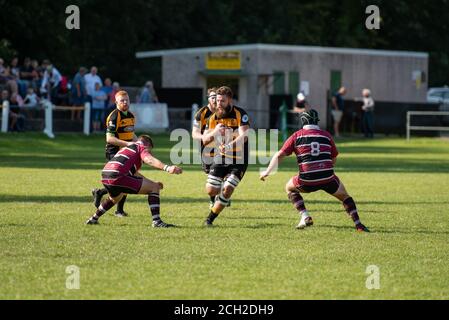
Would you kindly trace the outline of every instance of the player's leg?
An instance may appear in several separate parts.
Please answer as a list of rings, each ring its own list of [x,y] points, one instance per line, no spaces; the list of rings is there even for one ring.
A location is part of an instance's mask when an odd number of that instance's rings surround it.
[[[98,207],[96,211],[86,222],[86,224],[98,224],[98,222],[99,218],[103,215],[117,203],[120,201],[124,194],[125,193],[121,193],[119,189],[115,187],[110,187],[110,192],[109,197],[102,202]]]
[[[211,164],[208,164],[204,162],[206,161],[202,161],[202,168],[203,172],[207,175],[209,175]],[[215,200],[215,195],[209,195],[209,200],[210,198],[209,204],[210,208],[212,208],[214,204]]]
[[[324,190],[332,195],[342,202],[344,208],[348,215],[353,221],[355,225],[357,231],[369,232],[368,228],[362,224],[359,217],[357,208],[355,202],[351,196],[347,192],[343,183],[338,178],[326,188]]]
[[[212,226],[213,222],[223,210],[223,209],[229,205],[229,202],[234,191],[242,180],[247,168],[247,164],[237,164],[233,165],[224,166],[222,171],[220,173],[220,177],[225,177],[222,189],[220,189],[221,191],[217,196],[213,207],[208,217],[205,222],[205,226]]]
[[[138,194],[144,194],[148,196],[147,198],[149,207],[152,217],[152,226],[156,228],[161,228],[174,227],[174,225],[166,223],[161,219],[160,214],[160,192],[163,188],[163,184],[161,182],[153,181],[144,177],[141,180],[141,185],[139,189]]]
[[[92,192],[94,206],[97,208],[98,208],[101,202],[103,196],[107,194],[108,193],[107,189],[103,187],[104,188],[96,188],[92,189],[91,194]],[[111,153],[107,151],[106,152],[105,156],[107,161],[110,161],[115,155],[115,153]],[[126,195],[125,198],[126,200]]]
[[[124,205],[126,201],[127,197],[127,195],[124,195],[117,205],[117,209],[115,213],[116,216],[119,217],[127,217],[128,215],[128,213],[124,211]]]
[[[298,176],[294,176],[286,183],[285,189],[287,193],[289,199],[295,208],[299,213],[300,217],[300,221],[296,228],[299,229],[303,229],[306,227],[313,225],[313,220],[307,210],[305,206],[304,200],[300,193],[299,188],[300,187],[299,182]],[[307,192],[304,189],[303,192]]]
[[[211,206],[209,214],[205,221],[205,226],[212,226],[213,222],[218,215],[215,211],[217,209],[214,209],[217,204],[218,196],[222,190],[222,186],[223,178],[227,173],[226,168],[222,165],[212,165],[207,179],[206,186],[206,191],[209,196],[214,199],[213,205]]]

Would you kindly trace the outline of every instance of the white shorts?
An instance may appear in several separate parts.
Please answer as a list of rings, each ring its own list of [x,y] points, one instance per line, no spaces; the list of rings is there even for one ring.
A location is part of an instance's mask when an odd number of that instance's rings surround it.
[[[331,110],[332,116],[334,121],[336,122],[340,122],[343,114],[344,113],[340,110]]]

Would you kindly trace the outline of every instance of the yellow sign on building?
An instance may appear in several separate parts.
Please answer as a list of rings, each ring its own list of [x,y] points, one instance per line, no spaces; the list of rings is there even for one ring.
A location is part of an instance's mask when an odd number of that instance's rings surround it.
[[[206,54],[206,70],[241,70],[241,51],[226,51],[224,52],[210,52]]]

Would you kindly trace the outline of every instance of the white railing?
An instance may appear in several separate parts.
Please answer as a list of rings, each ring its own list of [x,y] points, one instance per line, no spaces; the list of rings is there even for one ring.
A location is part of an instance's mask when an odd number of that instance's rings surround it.
[[[411,139],[410,138],[410,131],[414,130],[427,131],[449,131],[449,127],[431,126],[412,126],[410,125],[411,119],[412,116],[417,115],[431,116],[434,115],[445,115],[449,116],[449,112],[445,111],[407,111],[406,128],[406,132],[407,140]]]
[[[45,110],[45,127],[43,131],[50,139],[55,137],[53,130],[53,111],[56,110],[74,111],[79,110],[84,110],[84,118],[83,131],[85,135],[90,135],[90,103],[88,102],[83,106],[57,106],[53,105],[50,101],[47,100],[43,102],[43,106]],[[2,115],[1,132],[5,133],[8,132],[9,120],[10,103],[8,101],[4,101],[0,107],[2,108]]]

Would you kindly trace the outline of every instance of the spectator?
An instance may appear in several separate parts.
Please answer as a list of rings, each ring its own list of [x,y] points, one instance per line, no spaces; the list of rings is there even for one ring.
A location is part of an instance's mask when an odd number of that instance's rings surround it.
[[[340,132],[339,128],[341,120],[342,120],[344,109],[344,102],[343,97],[346,93],[347,92],[345,87],[341,87],[337,92],[333,94],[332,99],[332,109],[331,111],[334,124],[334,136],[338,138],[339,136],[340,138]]]
[[[300,92],[297,94],[297,98],[295,103],[293,106],[293,113],[294,111],[297,115],[298,123],[298,128],[301,129],[303,125],[301,120],[301,114],[306,111],[309,106],[309,105],[304,94],[301,92]]]
[[[31,65],[33,69],[32,74],[32,82],[31,84],[35,91],[39,88],[41,84],[41,80],[42,80],[39,75],[39,64],[37,60],[33,59],[32,61],[31,59]]]
[[[28,57],[27,56],[24,60],[23,66],[20,67],[20,78],[21,80],[26,82],[27,89],[31,85],[34,78],[33,72],[34,70],[33,66],[31,64],[31,59]]]
[[[94,132],[102,130],[101,129],[101,125],[103,122],[104,118],[105,102],[107,99],[107,95],[102,91],[101,90],[101,85],[98,81],[96,84],[95,82],[95,90],[93,93],[92,97],[93,101],[92,106],[92,112],[93,130]]]
[[[112,111],[116,109],[116,105],[115,96],[119,91],[121,91],[120,85],[118,82],[114,82],[112,85],[112,90],[109,96],[108,102],[108,106],[106,109],[106,114],[110,114]]]
[[[23,132],[24,130],[25,117],[20,111],[20,107],[24,107],[24,103],[22,97],[17,93],[12,93],[10,99],[9,98],[10,106],[10,110],[9,114],[10,120],[10,130],[12,131]]]
[[[11,75],[10,71],[10,67],[6,66],[4,66],[4,61],[1,57],[0,60],[0,85],[6,85],[6,87],[10,92],[17,93],[18,91],[18,86],[14,76]]]
[[[106,111],[109,107],[110,100],[111,98],[111,94],[113,90],[112,81],[110,78],[106,78],[104,82],[104,84],[101,88],[102,91],[106,94],[107,98],[107,99],[105,102],[105,109]]]
[[[154,89],[153,82],[151,81],[147,81],[140,94],[137,100],[138,103],[156,103],[158,102],[158,98]]]
[[[366,88],[362,90],[363,101],[362,110],[362,129],[366,138],[373,138],[374,134],[374,127],[373,129],[374,121],[374,106],[375,104],[373,99],[371,96],[371,92],[370,90]]]
[[[19,60],[16,56],[11,60],[10,71],[10,72],[16,82],[18,86],[18,93],[23,96],[26,95],[27,85],[28,85],[27,81],[21,79],[20,74],[20,69],[18,65]]]
[[[103,84],[103,83],[101,79],[97,74],[98,70],[94,65],[91,69],[90,73],[84,75],[85,82],[87,95],[90,102],[93,102],[92,98],[95,90],[95,84],[98,83],[100,84],[100,88]]]
[[[41,87],[41,93],[45,95],[48,100],[51,100],[52,103],[55,104],[57,103],[58,95],[60,89],[60,85],[62,77],[58,70],[50,64],[47,68],[44,73],[42,82]]]
[[[84,67],[80,67],[79,70],[74,77],[72,81],[71,93],[72,101],[72,106],[83,106],[87,100],[87,96],[85,79],[85,75],[88,70]],[[71,120],[81,120],[81,110],[73,110],[71,116]]]
[[[28,88],[26,98],[25,96],[24,102],[24,106],[29,107],[34,107],[38,106],[39,102],[39,98],[36,94],[33,88]]]

